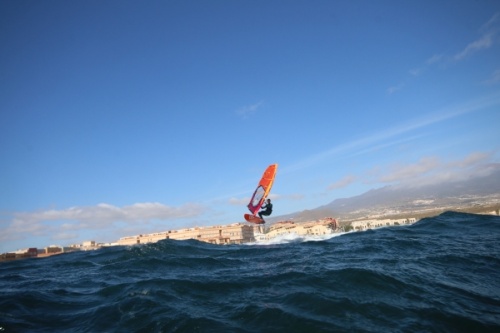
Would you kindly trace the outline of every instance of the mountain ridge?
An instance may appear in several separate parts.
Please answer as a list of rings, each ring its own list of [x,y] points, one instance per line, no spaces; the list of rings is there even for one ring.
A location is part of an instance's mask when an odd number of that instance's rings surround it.
[[[418,186],[389,185],[367,191],[359,195],[348,198],[342,198],[336,199],[331,202],[313,209],[282,215],[267,219],[272,223],[284,220],[292,220],[298,222],[319,219],[328,216],[340,218],[360,218],[375,214],[380,215],[394,213],[412,212],[441,207],[460,207],[470,205],[477,205],[477,200],[500,202],[500,164],[491,164],[488,166],[490,174],[480,174],[476,177],[468,177],[462,180],[458,180]]]

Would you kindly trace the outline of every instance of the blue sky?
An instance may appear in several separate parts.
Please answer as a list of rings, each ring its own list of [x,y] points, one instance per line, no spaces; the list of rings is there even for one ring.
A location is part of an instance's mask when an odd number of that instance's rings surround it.
[[[339,198],[350,197],[385,185],[414,186],[486,175],[490,167],[500,163],[500,2],[491,1],[54,1],[1,1],[0,8],[0,252],[35,246],[75,244],[85,240],[116,241],[119,237],[188,227],[242,222],[247,203],[263,171],[270,163],[280,164],[272,195],[275,216],[320,206]]]

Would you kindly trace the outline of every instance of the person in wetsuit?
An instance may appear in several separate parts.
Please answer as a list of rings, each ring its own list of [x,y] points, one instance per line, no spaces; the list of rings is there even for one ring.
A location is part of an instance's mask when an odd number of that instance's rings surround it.
[[[264,220],[262,216],[267,216],[271,215],[273,206],[270,199],[267,199],[267,203],[263,206],[262,207],[263,210],[258,213],[259,217],[263,220]]]

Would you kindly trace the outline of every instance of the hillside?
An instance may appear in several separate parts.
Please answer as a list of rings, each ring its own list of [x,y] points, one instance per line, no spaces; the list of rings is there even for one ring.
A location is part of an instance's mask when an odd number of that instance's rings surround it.
[[[487,205],[494,207],[500,204],[500,164],[490,166],[493,170],[489,175],[465,179],[458,181],[415,187],[387,186],[369,191],[355,197],[337,199],[325,205],[313,209],[275,217],[269,219],[270,223],[282,220],[304,221],[317,219],[327,216],[332,216],[343,219],[349,219],[362,218],[367,216],[390,215],[410,213],[414,214],[424,212],[466,208],[472,209],[482,205]]]

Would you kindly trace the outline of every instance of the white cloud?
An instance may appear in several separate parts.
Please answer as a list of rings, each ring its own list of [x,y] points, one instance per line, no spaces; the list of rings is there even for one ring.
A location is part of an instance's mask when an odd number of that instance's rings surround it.
[[[413,69],[412,69],[408,72],[413,76],[418,76],[422,73],[423,69],[421,68],[415,68]]]
[[[476,40],[468,44],[464,49],[453,56],[453,60],[459,61],[464,59],[478,51],[483,50],[490,48],[493,44],[496,36],[499,30],[498,24],[500,17],[500,12],[498,12],[493,15],[491,19],[482,26],[480,30],[482,34],[482,36]]]
[[[498,24],[500,17],[500,12],[496,12],[488,21],[480,29],[482,36],[476,40],[470,43],[461,51],[455,54],[453,57],[454,60],[459,61],[464,59],[476,52],[490,48],[493,44],[497,34],[499,30]]]
[[[188,204],[178,207],[172,207],[157,203],[137,203],[129,206],[119,207],[103,203],[96,206],[80,207],[73,207],[62,210],[56,210],[54,209],[45,211],[25,213],[14,213],[16,221],[28,222],[39,221],[76,221],[98,225],[111,224],[118,221],[133,222],[155,219],[163,220],[181,218],[192,217],[201,214],[204,210],[203,206],[196,204]]]
[[[237,110],[236,109],[236,114],[240,116],[244,119],[245,119],[251,116],[256,113],[259,108],[263,105],[263,102],[261,101],[255,104],[242,107]]]
[[[386,174],[381,177],[380,181],[385,183],[390,182],[404,181],[416,177],[420,176],[433,170],[440,165],[439,160],[435,157],[425,157],[416,163],[407,165],[397,165],[392,167],[390,173]]]
[[[328,186],[328,190],[333,190],[337,189],[344,188],[353,183],[356,179],[357,178],[351,175],[347,175],[349,176],[346,176],[334,183]]]
[[[486,162],[490,159],[492,155],[491,153],[479,152],[475,152],[470,154],[463,159],[462,160],[454,161],[449,164],[449,167],[454,167],[465,168],[478,165],[479,164]]]
[[[489,48],[493,43],[493,36],[492,34],[488,34],[483,36],[479,39],[469,44],[460,52],[456,54],[453,58],[458,61],[463,59],[472,54],[480,50]]]
[[[425,62],[427,65],[431,65],[440,62],[444,57],[444,55],[440,54],[436,54],[431,57]]]
[[[387,89],[387,93],[390,95],[395,93],[396,92],[400,90],[404,87],[405,84],[403,83],[401,83],[395,86],[392,86]]]
[[[436,157],[424,157],[414,164],[397,165],[387,168],[389,172],[383,174],[378,177],[378,181],[385,183],[391,183],[395,185],[406,187],[418,187],[426,185],[458,181],[467,178],[471,178],[489,175],[495,168],[489,167],[492,154],[483,152],[475,152],[461,159],[448,162],[444,162]]]
[[[124,228],[128,225],[133,225],[139,223],[148,223],[153,220],[168,220],[197,217],[208,210],[200,204],[190,203],[177,207],[173,207],[158,203],[138,203],[128,206],[118,207],[103,203],[95,206],[75,207],[59,210],[55,209],[33,212],[22,212],[14,213],[12,219],[0,235],[0,241],[10,241],[27,237],[44,236],[49,236],[53,239],[66,239],[75,238],[78,232],[101,230],[114,226],[118,223],[125,224]]]

